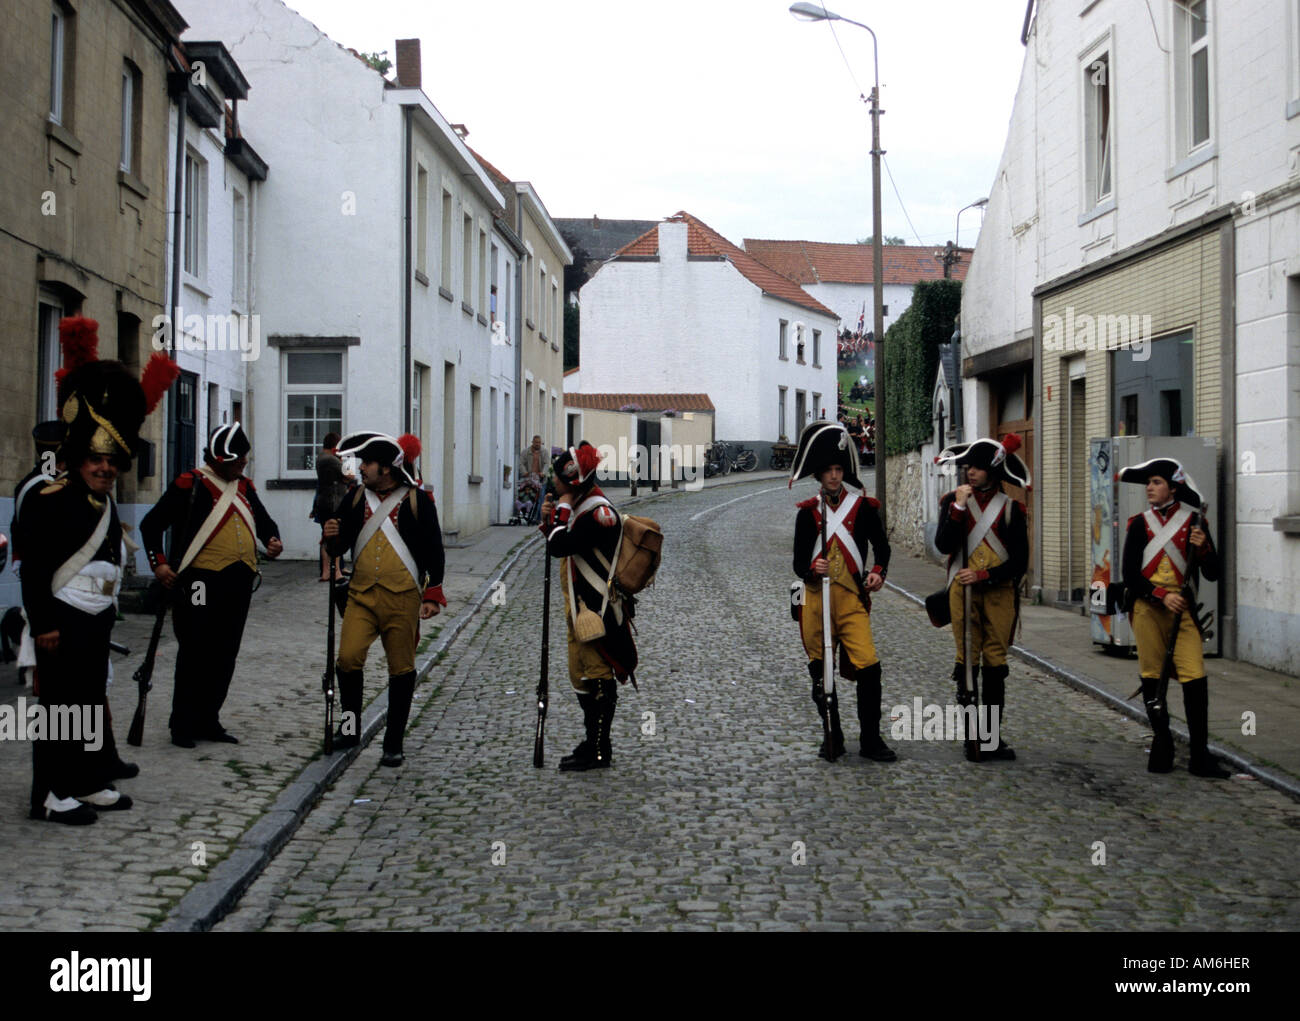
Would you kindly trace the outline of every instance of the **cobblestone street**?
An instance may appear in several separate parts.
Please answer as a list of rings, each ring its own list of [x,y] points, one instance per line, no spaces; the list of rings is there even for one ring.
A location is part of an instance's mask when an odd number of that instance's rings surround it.
[[[364,750],[218,928],[225,930],[440,929],[1293,929],[1300,925],[1300,880],[1293,871],[1300,805],[1250,779],[1208,782],[1180,770],[1160,777],[1144,772],[1148,729],[1013,659],[1003,733],[1018,761],[967,764],[959,742],[886,740],[900,753],[897,763],[879,764],[857,757],[856,694],[845,684],[840,702],[850,754],[830,765],[816,757],[821,731],[787,599],[794,501],[813,490],[770,483],[666,496],[638,510],[661,521],[667,539],[664,566],[639,606],[640,691],[622,688],[613,734],[614,764],[611,770],[561,775],[555,768],[580,737],[580,715],[567,680],[558,577],[552,606],[551,695],[546,769],[531,766],[543,561],[536,544],[505,579],[504,602],[489,601],[420,687],[403,769],[380,769],[377,743]],[[884,669],[886,728],[894,704],[949,703],[952,638],[932,628],[921,609],[888,590],[876,597],[873,626]]]

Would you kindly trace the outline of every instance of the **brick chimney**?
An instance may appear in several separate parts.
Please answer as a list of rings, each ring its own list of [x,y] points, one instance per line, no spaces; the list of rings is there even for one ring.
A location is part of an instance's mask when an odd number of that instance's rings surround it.
[[[422,88],[421,69],[420,39],[396,39],[396,81],[400,88]]]

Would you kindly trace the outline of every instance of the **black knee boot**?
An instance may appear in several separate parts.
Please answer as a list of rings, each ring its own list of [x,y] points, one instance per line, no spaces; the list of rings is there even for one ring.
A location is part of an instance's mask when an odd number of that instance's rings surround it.
[[[586,693],[577,693],[577,699],[583,712],[585,738],[575,748],[573,752],[561,759],[561,766],[576,759],[582,759],[589,758],[592,753],[592,743],[589,736],[596,730],[598,722],[597,709],[595,703],[595,695]]]
[[[404,734],[409,717],[416,680],[416,672],[412,671],[407,673],[390,677],[387,725],[383,745],[383,754],[381,758],[381,766],[401,766],[404,760],[403,743]]]
[[[812,697],[825,726],[824,731],[829,728],[830,740],[829,747],[824,736],[818,755],[828,761],[833,761],[844,753],[845,749],[838,711],[838,702],[837,691],[827,699],[822,682],[823,673],[821,660],[811,660],[808,665],[809,672],[813,681],[812,690]]]
[[[333,740],[334,751],[344,750],[358,746],[360,739],[363,685],[363,672],[336,670],[336,690],[339,708],[338,725]]]
[[[562,760],[559,767],[560,771],[583,771],[608,767],[612,760],[609,732],[612,723],[616,694],[617,682],[611,679],[591,681],[595,688],[594,693],[578,696],[583,707],[586,738],[575,750],[574,754]]]
[[[1005,704],[1005,681],[1009,674],[1009,665],[999,666],[984,666],[983,671],[984,682],[982,704],[988,714],[990,733],[992,725],[992,712],[996,707],[999,732],[999,743],[995,749],[988,751],[982,751],[982,758],[994,759],[1015,760],[1015,753],[1000,737],[1005,718],[1004,712]]]
[[[856,671],[857,693],[857,711],[861,729],[860,746],[860,756],[880,762],[891,762],[897,759],[896,753],[885,744],[880,734],[882,686],[882,666],[878,663]]]
[[[1174,747],[1170,729],[1167,702],[1158,698],[1159,681],[1157,678],[1141,677],[1143,699],[1153,732],[1152,743],[1148,761],[1148,772],[1159,773],[1168,773],[1173,769]]]
[[[1189,771],[1194,775],[1215,779],[1228,779],[1232,774],[1222,768],[1219,760],[1208,751],[1208,689],[1207,678],[1201,677],[1183,684],[1183,696],[1190,741]]]

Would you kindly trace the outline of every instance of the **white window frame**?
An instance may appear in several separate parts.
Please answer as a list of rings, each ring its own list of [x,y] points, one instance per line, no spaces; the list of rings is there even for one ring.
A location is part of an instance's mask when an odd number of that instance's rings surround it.
[[[480,438],[480,434],[482,426],[482,388],[470,383],[470,457],[469,461],[471,479],[482,479],[482,444]]]
[[[786,428],[787,394],[788,387],[783,386],[779,386],[778,407],[778,436],[789,436]]]
[[[820,368],[821,364],[820,359],[822,330],[812,329],[813,339],[813,368]]]
[[[238,188],[232,188],[232,305],[240,309],[246,309],[248,302],[249,250],[248,242],[249,232],[248,216],[249,204],[247,195]]]
[[[1300,0],[1288,0],[1288,38],[1287,57],[1289,85],[1286,109],[1287,119],[1300,115]]]
[[[122,97],[120,170],[132,175],[135,171],[133,161],[134,77],[129,64],[124,63],[122,70]]]
[[[462,285],[462,300],[465,305],[470,305],[472,297],[473,269],[474,220],[472,215],[467,212],[462,214],[462,272],[463,276]]]
[[[207,260],[206,255],[208,231],[207,218],[208,164],[193,147],[187,147],[185,166],[184,197],[184,236],[183,263],[185,276],[201,286],[206,278]]]
[[[281,350],[281,365],[280,442],[280,456],[281,478],[315,478],[315,469],[291,469],[289,451],[289,397],[305,394],[318,395],[339,393],[341,416],[338,431],[341,435],[346,435],[346,387],[348,375],[347,349],[343,347],[295,348]],[[288,379],[289,358],[301,354],[334,354],[340,357],[340,382],[336,384],[316,383],[289,384]]]
[[[1114,150],[1115,128],[1115,63],[1112,33],[1109,29],[1101,38],[1094,41],[1080,56],[1081,115],[1080,120],[1083,133],[1080,148],[1083,161],[1081,180],[1083,188],[1082,209],[1085,214],[1107,204],[1114,204],[1116,163]],[[1105,132],[1103,137],[1100,122],[1105,119]]]
[[[427,168],[417,161],[416,172],[416,247],[415,270],[428,278],[428,221],[429,175]]]
[[[38,371],[37,411],[38,421],[46,421],[56,418],[58,411],[55,372],[61,365],[62,357],[59,335],[59,321],[65,314],[65,303],[56,293],[42,289],[38,301],[37,367]],[[48,306],[51,310],[47,316],[41,316],[42,306]],[[42,317],[46,321],[43,336],[41,331]]]
[[[478,312],[482,314],[488,312],[488,243],[487,232],[480,223],[478,234],[478,246],[477,250],[478,262]]]
[[[779,359],[788,361],[788,321],[784,319],[779,319]]]
[[[1171,3],[1173,54],[1173,140],[1175,164],[1213,150],[1215,139],[1215,89],[1213,32],[1214,20],[1210,0],[1204,0],[1205,31],[1200,39],[1192,39],[1196,16],[1191,9],[1203,0],[1175,0]],[[1197,54],[1205,52],[1206,72],[1206,138],[1194,141],[1196,106],[1193,94],[1193,65]]]
[[[66,59],[67,14],[56,4],[52,7],[51,30],[50,76],[50,99],[49,120],[57,124],[63,124],[64,112],[64,79]]]
[[[453,239],[454,201],[452,193],[444,186],[442,192],[441,232],[440,244],[441,252],[440,285],[449,297],[453,292]]]
[[[559,313],[560,305],[558,280],[552,275],[551,282],[550,302],[551,310],[551,342],[553,347],[558,346],[560,334],[560,317]]]

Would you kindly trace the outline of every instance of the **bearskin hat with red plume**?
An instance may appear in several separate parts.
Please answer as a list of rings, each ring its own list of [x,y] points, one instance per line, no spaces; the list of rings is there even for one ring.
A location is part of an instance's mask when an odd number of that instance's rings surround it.
[[[90,452],[111,456],[121,469],[127,469],[139,443],[139,433],[147,415],[153,411],[180,371],[176,363],[160,352],[152,356],[140,381],[119,361],[98,359],[98,323],[94,320],[77,316],[60,320],[60,340],[63,351],[63,367],[56,371],[57,395],[64,430],[60,445],[60,459],[70,465]]]
[[[351,434],[340,440],[337,450],[339,456],[355,456],[361,463],[370,462],[395,469],[394,474],[400,483],[419,487],[421,482],[417,464],[422,449],[418,437],[408,433],[396,439],[390,435],[372,431],[364,431]]]
[[[595,446],[586,441],[582,441],[576,446],[563,451],[554,458],[552,464],[553,474],[571,487],[582,490],[594,484],[596,469],[603,458]]]

